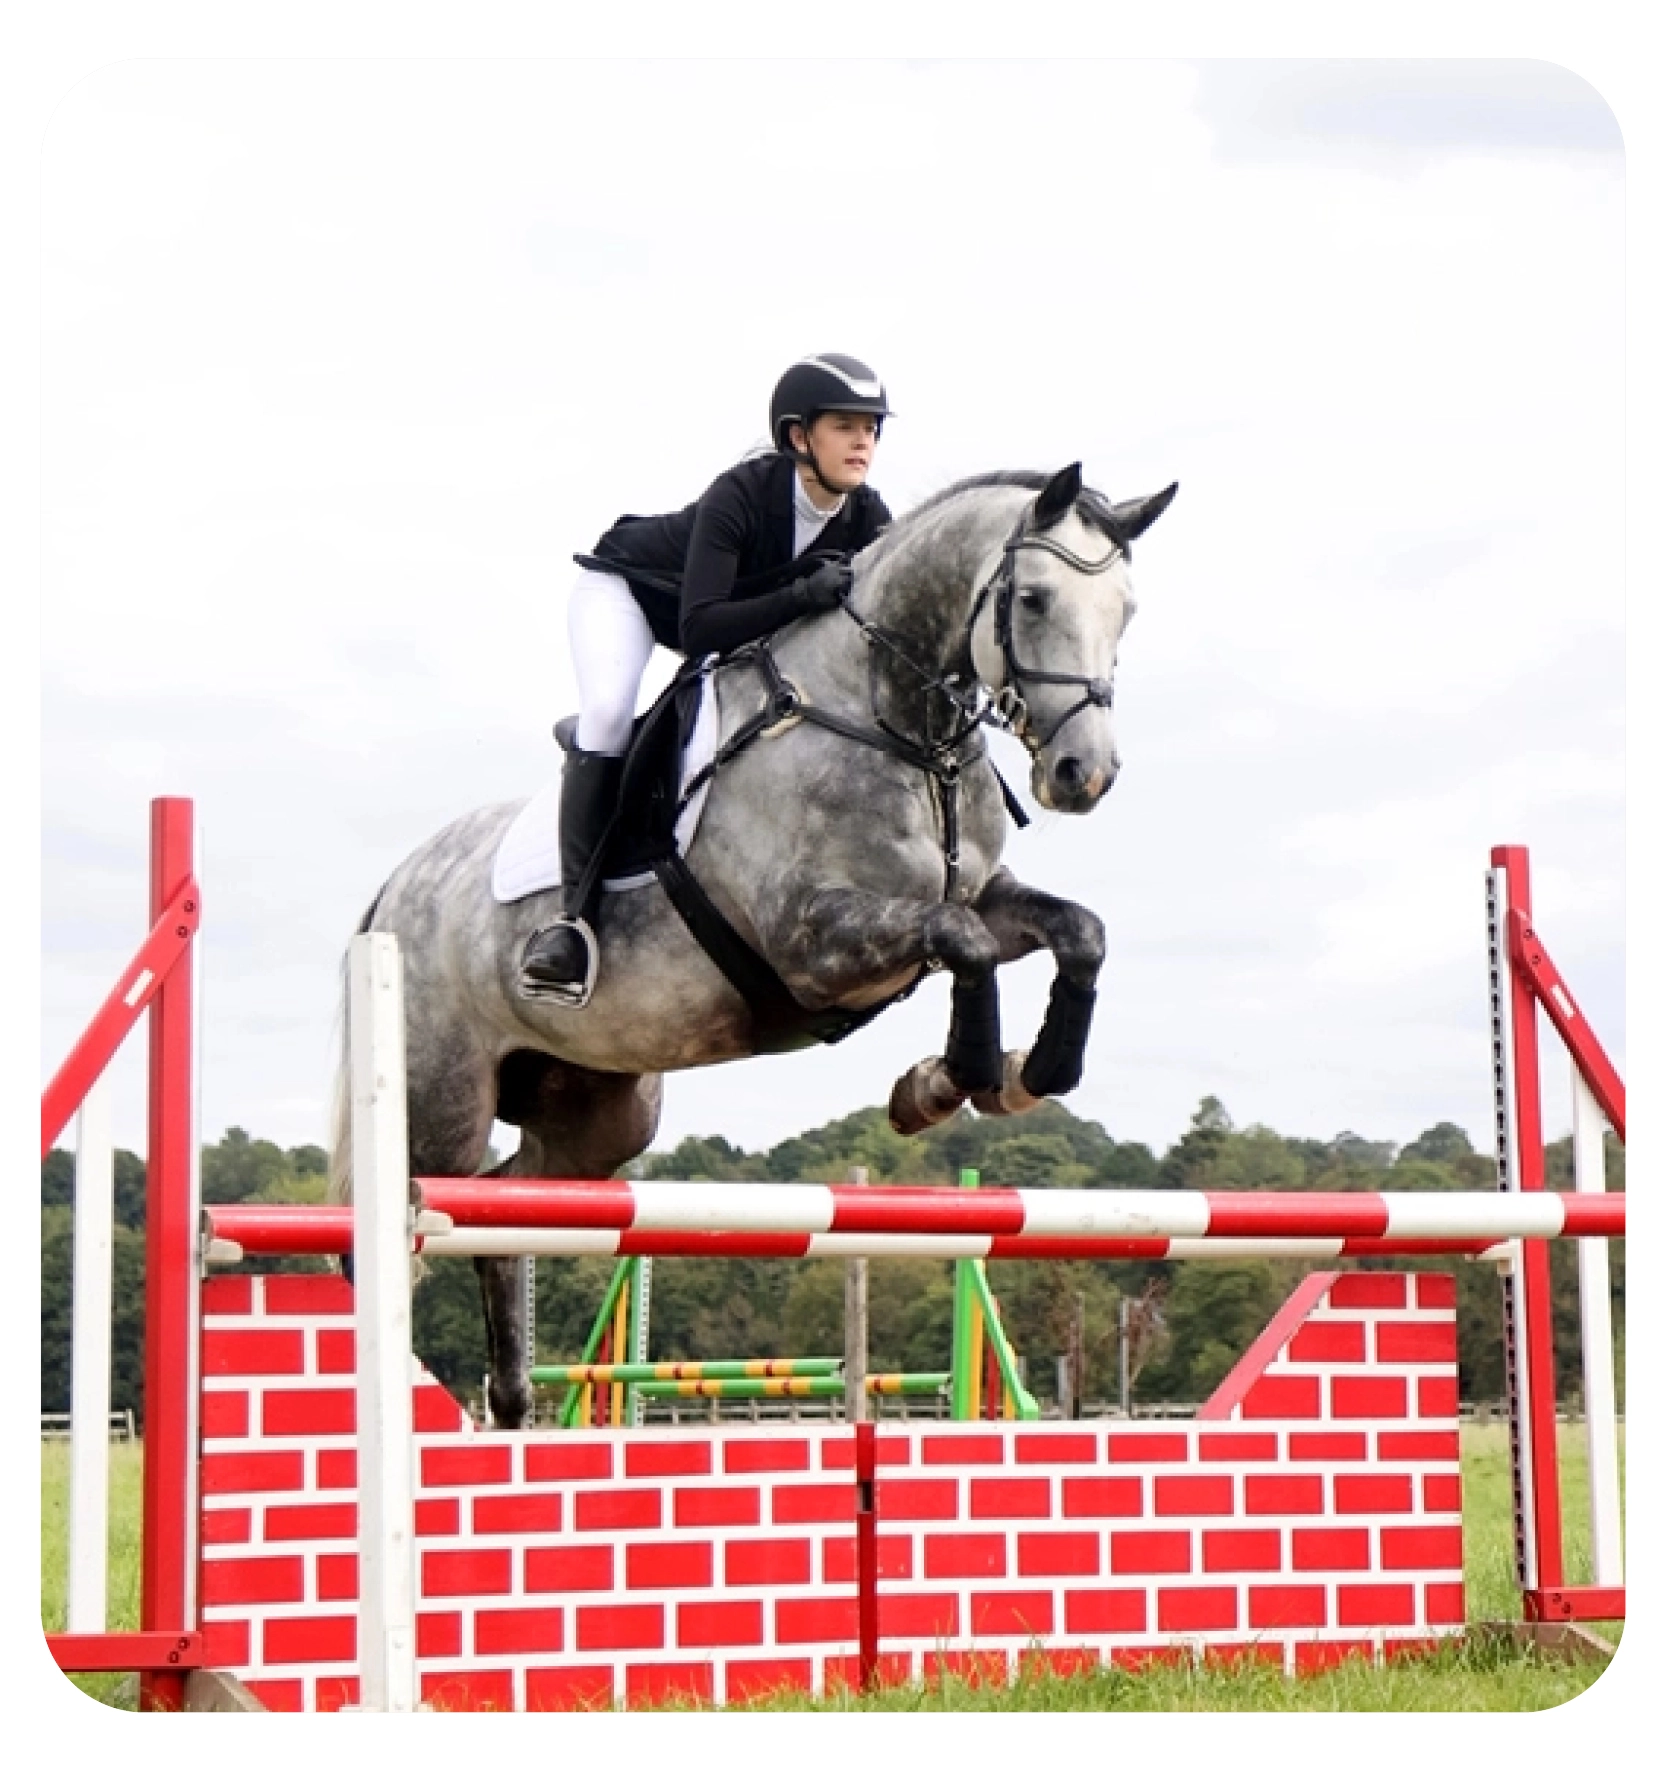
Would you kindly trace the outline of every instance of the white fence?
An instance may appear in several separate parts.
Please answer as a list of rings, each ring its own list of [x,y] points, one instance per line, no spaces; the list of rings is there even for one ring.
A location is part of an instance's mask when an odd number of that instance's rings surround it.
[[[138,1437],[133,1409],[110,1411],[108,1418],[108,1438],[118,1441],[135,1441]],[[43,1412],[41,1412],[41,1439],[69,1439],[72,1435],[72,1414]]]

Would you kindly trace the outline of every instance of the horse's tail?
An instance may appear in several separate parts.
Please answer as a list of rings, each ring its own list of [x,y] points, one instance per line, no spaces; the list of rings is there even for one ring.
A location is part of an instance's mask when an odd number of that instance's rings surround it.
[[[331,1104],[328,1167],[328,1199],[334,1203],[346,1203],[352,1196],[351,1097],[349,1003],[349,952],[344,950],[341,962],[338,1004],[335,1020],[336,1062]],[[379,891],[353,933],[362,934],[369,932],[382,897]]]

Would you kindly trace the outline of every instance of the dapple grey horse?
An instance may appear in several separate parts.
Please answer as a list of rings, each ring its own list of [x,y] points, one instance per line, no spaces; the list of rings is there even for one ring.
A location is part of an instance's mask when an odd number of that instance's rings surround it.
[[[928,498],[857,556],[847,605],[800,620],[759,649],[744,649],[715,670],[720,747],[750,722],[760,732],[717,771],[686,860],[708,898],[806,1010],[875,1010],[937,968],[952,975],[952,1020],[946,1049],[905,1073],[892,1092],[891,1123],[907,1134],[946,1118],[969,1099],[981,1112],[1018,1113],[1078,1084],[1104,942],[1101,921],[1086,908],[1026,886],[1000,864],[1008,815],[983,736],[986,722],[1014,731],[1031,753],[1030,790],[1044,808],[1088,814],[1117,778],[1110,678],[1132,604],[1128,548],[1167,507],[1177,488],[1118,504],[1084,488],[1076,465],[1053,475],[1003,471],[963,480]],[[494,851],[521,804],[506,802],[462,816],[417,850],[389,878],[361,926],[396,934],[404,957],[411,1173],[465,1177],[478,1171],[494,1119],[519,1126],[520,1146],[496,1175],[606,1178],[648,1147],[658,1127],[663,1074],[752,1056],[760,1045],[752,1007],[696,941],[659,884],[604,895],[599,919],[600,979],[581,1011],[522,998],[515,983],[524,942],[552,916],[545,895],[500,905],[490,887]],[[479,1260],[490,1357],[488,1398],[496,1425],[519,1427],[530,1409],[524,1304],[513,1257]],[[1046,1020],[1031,1049],[1001,1051],[994,969],[1045,947],[1058,966]],[[339,1081],[332,1151],[332,1197],[349,1192],[347,1090]]]

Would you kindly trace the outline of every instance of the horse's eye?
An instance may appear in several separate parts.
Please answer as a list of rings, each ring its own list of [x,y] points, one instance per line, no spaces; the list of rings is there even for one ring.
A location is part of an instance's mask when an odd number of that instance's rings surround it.
[[[1047,601],[1045,593],[1037,589],[1024,589],[1019,592],[1017,599],[1021,607],[1030,612],[1039,612],[1045,609]]]

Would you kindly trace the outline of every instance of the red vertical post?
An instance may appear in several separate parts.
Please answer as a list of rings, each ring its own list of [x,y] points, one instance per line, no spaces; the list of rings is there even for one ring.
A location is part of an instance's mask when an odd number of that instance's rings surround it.
[[[607,1399],[610,1387],[602,1383],[594,1383],[587,1386],[586,1392],[590,1403],[588,1424],[595,1429],[607,1426]],[[604,1329],[597,1351],[595,1363],[606,1365],[614,1360],[616,1356],[613,1339],[612,1321]]]
[[[1549,1241],[1531,1238],[1522,1240],[1520,1295],[1512,1301],[1521,1318],[1526,1368],[1517,1378],[1527,1388],[1512,1411],[1513,1429],[1526,1435],[1525,1451],[1532,1473],[1532,1508],[1519,1527],[1532,1535],[1532,1569],[1525,1568],[1525,1610],[1532,1621],[1536,1611],[1535,1592],[1563,1585],[1561,1512],[1556,1437],[1556,1397]],[[1507,942],[1503,957],[1509,993],[1516,1177],[1521,1192],[1545,1191],[1536,994]],[[1513,910],[1532,922],[1528,850],[1516,844],[1494,848],[1491,863],[1506,874],[1506,922]],[[1508,1347],[1508,1367],[1516,1366],[1517,1347]]]
[[[873,1690],[877,1681],[879,1652],[876,1481],[877,1460],[874,1422],[866,1421],[855,1424],[855,1469],[857,1488],[856,1534],[857,1538],[859,1685],[864,1693]]]
[[[173,965],[149,1007],[149,1095],[147,1151],[145,1404],[140,1629],[184,1633],[191,1628],[193,1461],[195,1347],[193,1151],[193,952],[185,951]],[[150,915],[154,923],[194,872],[193,806],[186,798],[160,798],[151,803]],[[185,1674],[173,1670],[141,1675],[141,1709],[183,1708]]]

